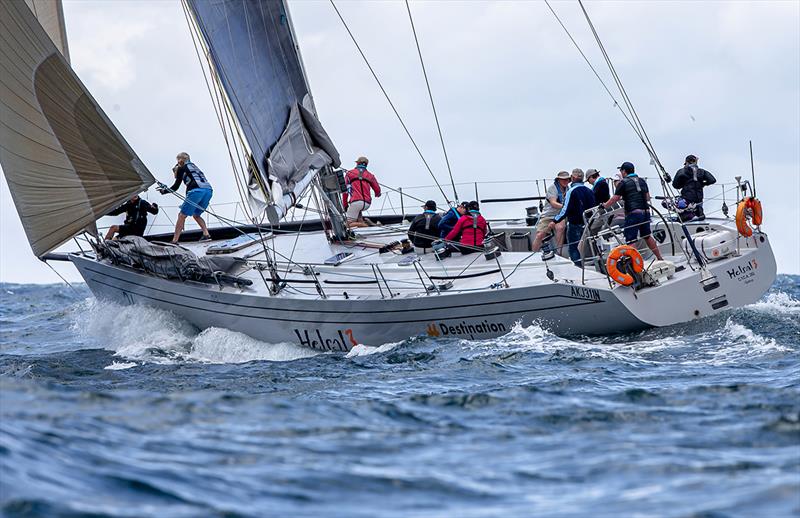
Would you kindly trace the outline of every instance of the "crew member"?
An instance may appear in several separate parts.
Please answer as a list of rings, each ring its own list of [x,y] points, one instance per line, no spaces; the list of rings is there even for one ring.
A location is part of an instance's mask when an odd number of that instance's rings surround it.
[[[367,170],[368,160],[366,157],[362,156],[356,160],[356,167],[347,173],[345,179],[347,190],[342,194],[343,203],[349,227],[363,227],[368,225],[363,218],[362,213],[370,207],[372,199],[372,190],[376,198],[381,196],[381,191],[380,186],[375,176]]]
[[[622,179],[617,186],[614,195],[601,206],[607,209],[622,198],[624,202],[625,220],[624,235],[627,243],[635,243],[639,235],[643,238],[650,249],[659,260],[663,259],[655,240],[651,235],[649,205],[650,195],[646,181],[636,175],[634,165],[629,162],[624,162],[619,168]]]
[[[547,236],[552,232],[549,225],[562,208],[565,195],[570,182],[571,175],[566,171],[560,171],[556,176],[553,183],[547,188],[546,195],[547,207],[541,215],[536,228],[537,232],[533,244],[532,249],[534,252],[539,250],[544,239]],[[555,226],[556,244],[559,249],[563,245],[566,223],[563,221]]]
[[[439,223],[440,236],[443,240],[453,228],[462,216],[468,213],[468,202],[463,202],[453,207],[450,208],[441,219]]]
[[[132,198],[119,207],[111,211],[108,215],[115,216],[126,212],[126,217],[122,225],[112,225],[109,229],[105,237],[106,240],[112,239],[117,232],[120,238],[131,235],[139,236],[143,236],[146,229],[148,214],[158,214],[159,210],[157,203],[150,204],[148,201],[142,199],[136,194]]]
[[[573,169],[571,176],[571,184],[565,198],[562,208],[553,220],[549,224],[550,230],[554,229],[557,224],[566,219],[568,223],[566,234],[570,258],[577,266],[581,266],[581,255],[579,249],[579,245],[585,226],[583,216],[584,211],[590,209],[596,205],[594,195],[591,189],[584,185],[584,172],[580,169]]]
[[[701,220],[705,218],[703,207],[703,188],[716,182],[715,177],[708,171],[697,166],[698,158],[694,155],[688,155],[685,160],[684,167],[677,171],[672,184],[674,188],[681,189],[680,195],[686,202],[689,207],[694,203],[694,211],[688,210],[680,213],[681,220],[686,221],[696,217]]]
[[[427,249],[431,248],[432,241],[440,237],[440,231],[439,226],[441,217],[436,211],[436,202],[432,200],[428,200],[423,207],[424,212],[416,216],[410,224],[408,232],[409,239],[416,248],[423,249],[423,253]]]
[[[480,213],[479,204],[476,200],[468,203],[468,213],[462,216],[445,238],[449,242],[459,242],[451,247],[465,254],[469,254],[482,249],[485,236],[488,234],[488,225],[486,221]]]
[[[192,217],[202,230],[202,237],[199,241],[207,241],[211,239],[206,223],[201,216],[208,206],[213,194],[213,190],[205,175],[195,164],[191,162],[189,154],[181,151],[176,157],[177,163],[173,168],[175,179],[174,184],[168,189],[158,189],[163,194],[172,191],[176,191],[183,182],[186,187],[186,195],[177,218],[172,244],[178,243],[181,234],[187,217]]]
[[[608,181],[600,175],[600,171],[595,169],[588,169],[586,172],[588,182],[592,185],[592,189],[596,204],[598,205],[606,202],[610,197],[610,191]]]

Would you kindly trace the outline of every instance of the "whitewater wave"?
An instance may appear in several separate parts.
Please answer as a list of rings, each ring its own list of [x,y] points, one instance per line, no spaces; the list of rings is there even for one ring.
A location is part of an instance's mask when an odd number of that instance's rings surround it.
[[[685,365],[699,364],[716,365],[739,363],[771,355],[787,353],[792,349],[778,343],[775,339],[762,336],[732,318],[728,318],[723,326],[701,332],[691,333],[691,328],[685,329],[686,333],[676,332],[675,328],[657,329],[617,338],[583,338],[567,339],[555,335],[539,325],[523,326],[517,323],[508,334],[499,338],[472,342],[464,341],[462,346],[471,351],[473,358],[502,356],[507,357],[516,353],[536,353],[554,356],[578,357],[588,359],[600,359],[633,364],[666,364],[678,362]]]
[[[790,294],[783,292],[775,292],[767,294],[764,299],[746,307],[746,309],[764,313],[778,314],[794,316],[800,315],[800,300],[793,298]]]
[[[83,338],[94,342],[106,349],[114,351],[116,356],[127,361],[122,363],[114,362],[106,368],[113,369],[131,368],[130,362],[142,362],[164,364],[192,361],[206,363],[242,363],[252,361],[289,361],[314,356],[322,353],[290,343],[266,343],[234,331],[218,328],[210,328],[201,332],[184,320],[167,311],[142,305],[123,306],[112,302],[89,298],[81,304],[79,310],[74,312],[74,328]]]

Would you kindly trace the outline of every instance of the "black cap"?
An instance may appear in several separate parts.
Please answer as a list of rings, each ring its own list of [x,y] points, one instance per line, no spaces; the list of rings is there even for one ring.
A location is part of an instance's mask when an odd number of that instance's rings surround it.
[[[626,172],[631,173],[635,172],[635,168],[633,164],[630,162],[623,162],[622,165],[617,168],[618,169]]]
[[[424,204],[423,208],[429,210],[436,210],[437,206],[435,201],[433,200],[429,200]]]
[[[698,159],[695,155],[691,155],[691,154],[687,156],[685,160],[685,163],[695,163],[699,160]]]
[[[479,203],[476,201],[470,201],[467,206],[468,210],[471,211],[479,211]]]

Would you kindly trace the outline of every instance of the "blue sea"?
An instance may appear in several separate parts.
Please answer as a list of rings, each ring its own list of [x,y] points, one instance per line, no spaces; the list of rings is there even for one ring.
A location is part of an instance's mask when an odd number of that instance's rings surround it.
[[[0,513],[7,517],[233,517],[278,516],[417,517],[550,516],[779,517],[800,515],[800,276],[781,276],[760,303],[684,325],[607,338],[563,339],[537,327],[518,327],[502,338],[482,341],[424,338],[357,348],[350,353],[318,353],[288,344],[266,344],[232,331],[213,328],[202,332],[166,312],[138,306],[125,307],[95,300],[85,286],[0,284]]]

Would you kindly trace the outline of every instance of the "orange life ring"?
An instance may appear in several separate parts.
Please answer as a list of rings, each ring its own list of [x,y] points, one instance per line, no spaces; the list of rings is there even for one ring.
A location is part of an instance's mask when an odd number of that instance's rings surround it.
[[[761,202],[757,199],[752,197],[748,197],[737,203],[736,220],[737,231],[744,237],[751,237],[754,231],[748,222],[748,216],[752,223],[757,226],[762,224],[763,219],[763,215]]]
[[[634,277],[630,274],[621,272],[617,266],[618,261],[623,257],[630,257],[634,273],[641,273],[644,269],[643,258],[635,247],[628,245],[620,245],[613,249],[608,256],[606,263],[608,273],[614,281],[624,286],[630,286],[634,281]]]

